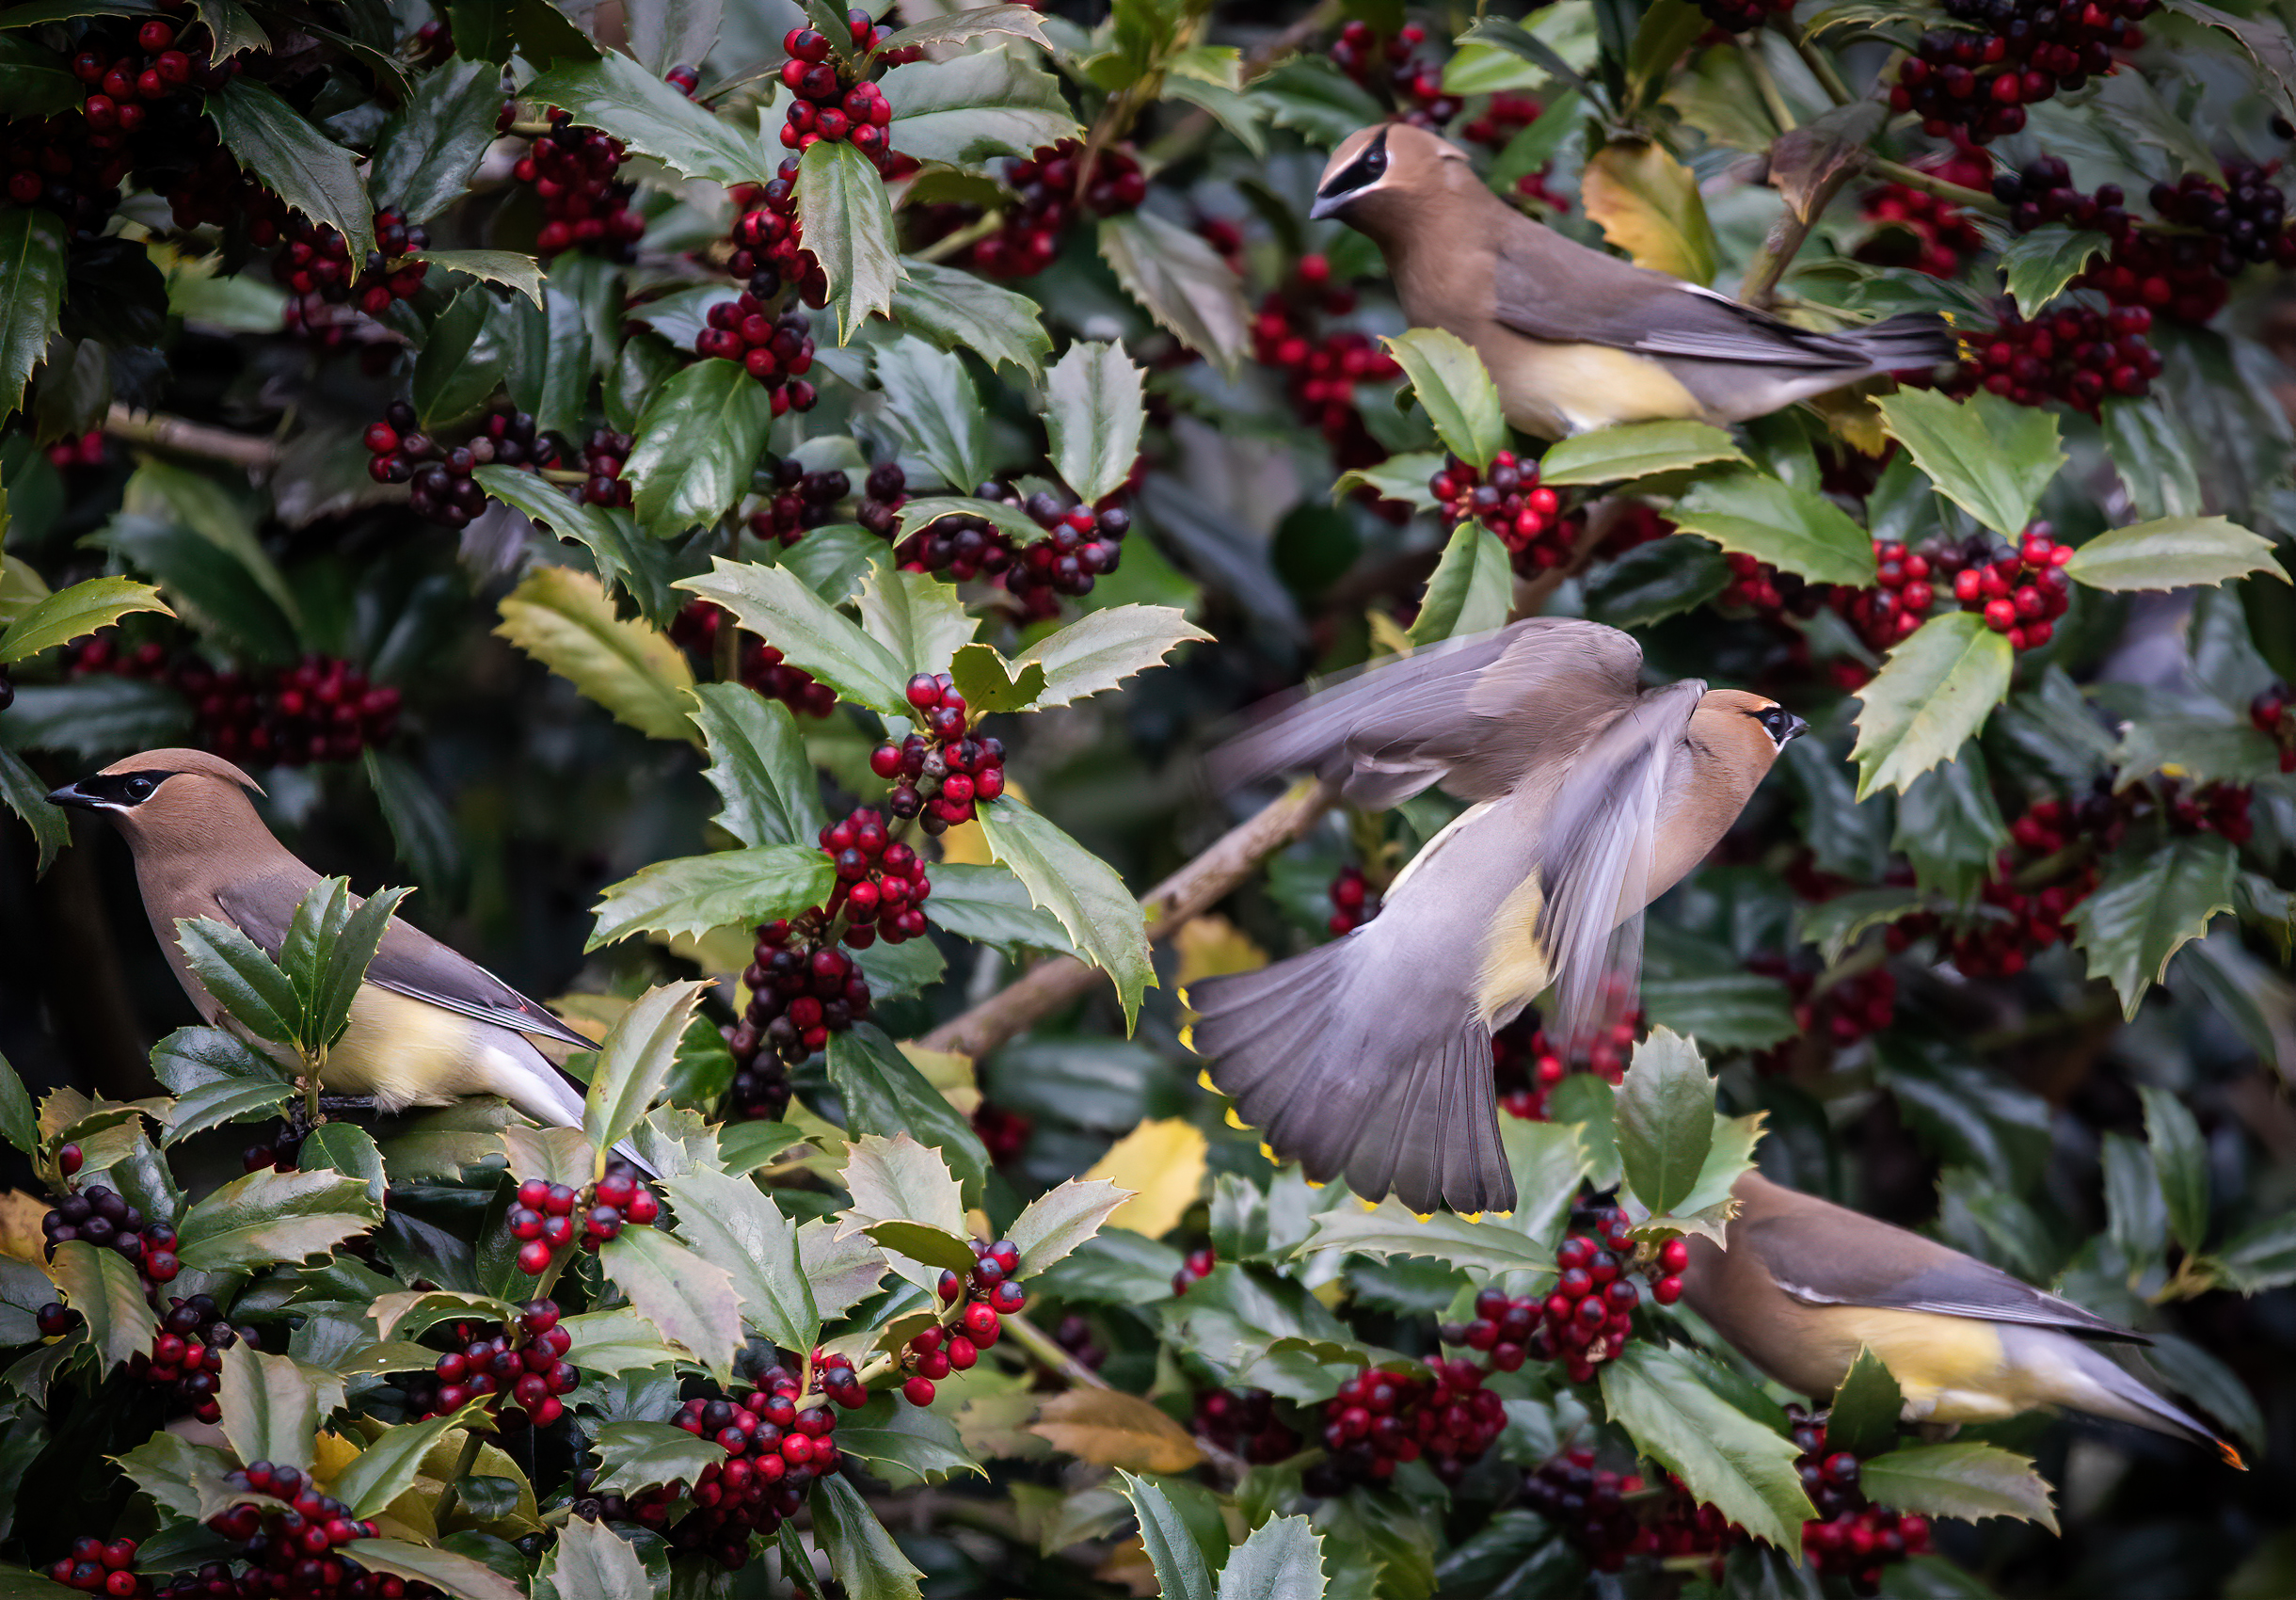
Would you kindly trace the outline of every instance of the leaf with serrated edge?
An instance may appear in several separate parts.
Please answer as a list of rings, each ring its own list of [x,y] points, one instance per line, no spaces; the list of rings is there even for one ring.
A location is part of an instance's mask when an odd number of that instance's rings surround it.
[[[885,186],[869,160],[849,142],[823,139],[803,152],[797,186],[800,224],[808,246],[829,280],[831,303],[836,307],[839,344],[848,344],[869,315],[891,312],[894,293],[902,273]]]
[[[1985,1444],[1952,1444],[1903,1447],[1861,1464],[1859,1487],[1870,1500],[1902,1512],[1975,1521],[1998,1515],[2037,1523],[2055,1534],[2058,1526],[2049,1485],[2027,1458]]]
[[[949,664],[954,684],[973,714],[1023,711],[1035,704],[1044,690],[1045,674],[1041,663],[1027,663],[1015,673],[994,646],[977,642],[959,648]]]
[[[1509,553],[1494,533],[1472,519],[1455,528],[1430,578],[1418,613],[1407,632],[1414,647],[1487,632],[1505,624],[1513,598],[1513,572]]]
[[[1042,667],[1045,681],[1036,702],[1041,707],[1061,706],[1115,688],[1124,680],[1156,665],[1182,644],[1213,637],[1188,622],[1178,608],[1127,603],[1092,612],[1042,638],[1012,660],[1012,667],[1023,673],[1031,663]]]
[[[907,1220],[956,1240],[967,1239],[961,1186],[939,1151],[922,1144],[906,1134],[890,1137],[866,1135],[852,1144],[842,1179],[852,1197],[852,1205],[837,1215],[837,1237],[864,1234],[876,1224]],[[895,1259],[893,1269],[927,1289],[937,1284],[939,1271]]]
[[[1128,1032],[1136,1021],[1142,993],[1158,983],[1145,936],[1144,913],[1112,869],[1064,832],[1008,793],[978,810],[978,819],[993,857],[1012,868],[1028,890],[1032,903],[1057,917],[1079,953],[1114,980]]]
[[[1892,649],[1879,673],[1859,692],[1858,738],[1852,754],[1859,765],[1858,800],[1887,787],[1903,792],[1919,776],[1949,759],[1980,729],[2011,687],[2013,651],[2006,637],[1991,630],[1977,613],[1953,612],[1935,616]]]
[[[798,915],[823,901],[836,883],[835,866],[819,849],[791,844],[777,844],[657,862],[603,890],[595,911],[598,921],[585,949],[592,951],[643,932],[696,937],[736,923],[755,925]]]
[[[1098,1233],[1110,1215],[1133,1194],[1110,1181],[1071,1178],[1030,1202],[1006,1230],[1006,1236],[1021,1252],[1021,1276],[1033,1275],[1064,1257]]]
[[[1635,1198],[1653,1213],[1669,1212],[1690,1194],[1712,1147],[1715,1086],[1694,1043],[1661,1027],[1637,1046],[1616,1096],[1616,1134],[1627,1181]]]
[[[747,1320],[787,1350],[809,1350],[819,1335],[821,1320],[799,1262],[795,1226],[753,1182],[698,1170],[665,1180],[664,1185],[677,1209],[680,1238],[728,1271]]]
[[[630,1600],[653,1593],[644,1564],[632,1544],[600,1522],[575,1515],[566,1522],[536,1572],[534,1590],[537,1598],[547,1592],[559,1600]],[[625,1493],[621,1488],[608,1490],[602,1482],[593,1487],[596,1493]]]
[[[1084,504],[1091,505],[1125,485],[1135,462],[1145,420],[1141,370],[1129,360],[1120,344],[1077,341],[1047,373],[1045,379],[1045,413],[1054,467]]]
[[[620,721],[654,738],[691,742],[696,737],[687,708],[694,679],[685,658],[664,635],[641,621],[620,618],[597,578],[566,567],[540,567],[533,570],[500,602],[501,623],[494,632],[562,676]]]
[[[1215,1600],[1321,1600],[1327,1592],[1322,1536],[1315,1531],[1306,1516],[1270,1517],[1231,1552],[1219,1576]]]
[[[910,257],[901,263],[904,275],[894,290],[893,313],[896,320],[946,349],[971,349],[991,366],[1011,365],[1031,380],[1041,376],[1052,344],[1034,300],[987,282],[970,273]]]
[[[450,273],[459,274],[511,288],[537,307],[543,305],[544,272],[536,258],[514,251],[483,249],[424,250],[412,253],[411,258]]]
[[[1191,1434],[1148,1400],[1116,1389],[1076,1388],[1053,1397],[1044,1403],[1028,1430],[1052,1443],[1056,1448],[1095,1465],[1164,1473],[1185,1472],[1202,1461],[1203,1453]]]
[[[1384,341],[1443,441],[1454,455],[1487,472],[1496,453],[1507,447],[1508,436],[1498,389],[1475,350],[1455,335],[1442,328],[1421,328]]]
[[[624,466],[624,475],[633,486],[633,511],[641,526],[658,537],[673,537],[693,527],[710,525],[747,490],[751,471],[773,427],[772,393],[738,362],[709,357],[673,375],[651,395],[634,428],[634,444]]]
[[[1730,552],[1748,555],[1813,582],[1861,587],[1873,584],[1876,568],[1871,537],[1833,503],[1812,490],[1798,488],[1760,472],[1740,469],[1700,481],[1669,513],[1682,532],[1703,536]]]
[[[1204,240],[1182,224],[1145,211],[1102,218],[1097,232],[1100,253],[1125,290],[1164,328],[1232,378],[1250,345],[1250,317],[1236,272]]]
[[[694,1481],[712,1461],[722,1463],[725,1451],[714,1440],[701,1437],[664,1422],[622,1421],[602,1427],[592,1441],[600,1462],[598,1492],[627,1494],[677,1480]]]
[[[1212,1580],[1202,1551],[1177,1509],[1160,1487],[1125,1470],[1117,1472],[1122,1493],[1133,1507],[1139,1523],[1141,1543],[1152,1562],[1164,1600],[1215,1600]]]
[[[498,136],[495,126],[502,100],[499,72],[488,64],[454,58],[421,73],[413,93],[388,125],[376,146],[370,172],[370,188],[376,206],[397,206],[410,223],[423,223],[463,195],[473,172]]]
[[[920,1573],[909,1560],[857,1490],[843,1475],[833,1475],[816,1481],[810,1499],[816,1545],[828,1560],[835,1576],[852,1600],[918,1600]]]
[[[694,719],[703,735],[711,760],[704,775],[725,802],[716,822],[748,847],[811,841],[828,820],[821,802],[819,782],[789,707],[741,684],[718,683],[696,686]]]
[[[598,1257],[606,1275],[625,1292],[633,1306],[671,1342],[684,1347],[696,1361],[725,1381],[729,1378],[733,1356],[742,1346],[741,1304],[728,1272],[654,1227],[631,1227],[601,1247]]]
[[[219,92],[207,96],[206,108],[231,155],[284,202],[315,223],[331,225],[344,237],[352,262],[361,262],[375,248],[374,205],[359,176],[358,158],[265,86],[251,77],[234,76]]]
[[[624,1012],[599,1048],[585,1100],[583,1131],[596,1150],[605,1151],[628,1136],[666,1084],[683,1033],[708,984],[702,981],[662,984],[647,992]]]
[[[57,325],[66,277],[66,239],[61,222],[44,208],[12,207],[0,211],[0,419],[14,413],[31,373],[40,362]]]
[[[880,82],[894,115],[887,137],[895,147],[922,160],[965,167],[997,155],[1026,156],[1036,148],[1076,136],[1079,130],[1058,79],[1023,53],[998,45],[937,60],[919,60],[892,68]]]
[[[882,1251],[861,1232],[841,1238],[838,1224],[821,1218],[802,1224],[798,1230],[799,1259],[818,1308],[827,1317],[838,1316],[877,1288],[890,1269]]]
[[[1861,1346],[1849,1370],[1838,1387],[1826,1421],[1827,1450],[1847,1451],[1865,1461],[1889,1450],[1897,1442],[1903,1400],[1900,1386],[1885,1363],[1870,1348]]]
[[[423,1459],[432,1446],[451,1432],[486,1426],[489,1419],[482,1398],[457,1412],[398,1427],[389,1427],[368,1444],[349,1465],[336,1474],[328,1492],[350,1506],[350,1517],[359,1520],[377,1516],[420,1477]]]
[[[1877,400],[1888,432],[1905,445],[1919,469],[1948,497],[1986,526],[2013,540],[2020,537],[2044,489],[2065,461],[2054,413],[2021,406],[1982,391],[1966,402],[1956,402],[1938,392],[1907,389]]]
[[[1539,483],[1550,487],[1625,481],[1719,461],[1744,461],[1744,457],[1727,430],[1693,421],[1661,421],[1618,424],[1556,440],[1538,462]]]
[[[1294,1254],[1301,1256],[1330,1248],[1382,1256],[1428,1256],[1463,1268],[1492,1272],[1519,1271],[1549,1275],[1555,1271],[1553,1252],[1512,1227],[1442,1211],[1422,1220],[1398,1201],[1390,1199],[1370,1209],[1344,1207],[1318,1213],[1313,1220],[1312,1230]]]
[[[871,46],[874,55],[918,45],[949,45],[967,42],[991,34],[1007,34],[1023,38],[1047,49],[1051,48],[1039,13],[1028,5],[1002,4],[958,10],[899,30]]]
[[[120,577],[92,578],[51,593],[21,613],[0,634],[0,665],[19,662],[46,649],[87,635],[130,613],[150,611],[171,616],[175,615],[153,586]]]
[[[381,1209],[369,1199],[364,1181],[329,1170],[290,1173],[259,1170],[222,1186],[194,1205],[180,1222],[178,1255],[183,1265],[210,1272],[246,1271],[297,1260],[329,1250],[381,1220]]]
[[[728,184],[763,182],[772,175],[761,148],[743,138],[733,122],[719,119],[625,55],[610,51],[597,60],[576,63],[561,60],[519,90],[522,98],[568,110],[578,124],[601,128],[634,151],[657,158],[686,174]]]
[[[359,1539],[338,1548],[342,1554],[370,1570],[425,1582],[460,1600],[528,1600],[522,1589],[474,1559],[451,1550],[397,1539]]]
[[[967,614],[955,585],[924,572],[906,571],[888,560],[874,564],[864,580],[859,603],[862,628],[885,647],[911,675],[945,672],[955,650],[971,642],[980,623]]]
[[[1677,1474],[1701,1502],[1711,1504],[1755,1537],[1799,1557],[1802,1527],[1816,1514],[1797,1477],[1794,1444],[1745,1414],[1707,1384],[1679,1352],[1631,1340],[1618,1357],[1602,1368],[1601,1388],[1607,1416],[1628,1432],[1641,1453]]]
[[[673,586],[697,593],[733,614],[740,625],[780,648],[789,664],[832,685],[843,696],[886,715],[907,716],[912,712],[903,696],[906,680],[896,658],[786,568],[730,562],[715,556],[710,572],[685,580]]]
[[[222,1431],[243,1463],[267,1459],[276,1464],[308,1468],[312,1464],[317,1426],[324,1414],[317,1392],[301,1365],[289,1356],[263,1354],[244,1339],[223,1350],[215,1399],[220,1409]]]
[[[2218,585],[2258,571],[2289,582],[2274,554],[2272,542],[2223,517],[2169,517],[2100,533],[2077,549],[2065,568],[2065,575],[2091,587],[2114,591],[2153,590]],[[6,659],[6,641],[0,641],[0,659]]]
[[[2205,1243],[2209,1217],[2209,1184],[2208,1148],[2192,1112],[2170,1091],[2154,1084],[2141,1085],[2146,1138],[2176,1240],[2189,1254],[2197,1254]]]
[[[2163,980],[2169,960],[2186,942],[2201,936],[2218,914],[2235,909],[2235,851],[2220,835],[2176,839],[2156,850],[2113,858],[2100,884],[2067,918],[2077,930],[2074,941],[2087,958],[2090,974],[2112,983],[2128,1018],[2133,1021],[2151,985]]]
[[[153,1320],[136,1269],[116,1252],[72,1239],[57,1245],[47,1271],[69,1306],[85,1317],[91,1344],[104,1355],[105,1368],[121,1364],[147,1351],[153,1335]]]

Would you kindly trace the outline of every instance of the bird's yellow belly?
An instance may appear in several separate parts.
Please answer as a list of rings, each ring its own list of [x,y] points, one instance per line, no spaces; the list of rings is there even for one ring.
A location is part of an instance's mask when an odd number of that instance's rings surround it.
[[[322,1083],[329,1092],[374,1097],[386,1112],[410,1105],[446,1104],[465,1096],[486,1093],[486,1025],[448,1010],[369,984],[361,986],[354,1000],[348,1030],[327,1054]]]
[[[1707,419],[1706,410],[1662,362],[1605,345],[1549,344],[1510,335],[1482,344],[1508,422],[1523,431],[1552,439],[1622,423],[1668,419]]]
[[[1904,1400],[1903,1416],[1908,1420],[1963,1424],[1997,1420],[2049,1403],[2049,1399],[2008,1356],[1995,1325],[1977,1319],[1881,1308],[1828,1307],[1820,1316],[1838,1372],[1845,1373],[1860,1345],[1870,1347],[1895,1377]]]

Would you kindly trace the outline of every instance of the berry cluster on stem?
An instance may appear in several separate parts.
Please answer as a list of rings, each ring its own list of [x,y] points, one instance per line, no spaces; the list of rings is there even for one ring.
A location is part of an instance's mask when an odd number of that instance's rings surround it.
[[[975,1266],[965,1276],[945,1269],[936,1290],[943,1320],[915,1336],[901,1352],[901,1365],[911,1374],[901,1384],[901,1394],[909,1403],[921,1407],[933,1403],[936,1384],[953,1371],[968,1370],[978,1362],[980,1352],[995,1345],[1001,1336],[1003,1317],[1021,1312],[1028,1299],[1017,1280],[1021,1266],[1021,1253],[1010,1240],[988,1243],[974,1240]]]
[[[1026,621],[1056,616],[1061,597],[1079,598],[1092,592],[1099,576],[1115,571],[1121,563],[1123,542],[1131,529],[1131,513],[1113,502],[1122,489],[1091,507],[1067,505],[1049,489],[1026,496],[1002,483],[991,482],[979,486],[973,497],[1018,509],[1046,531],[1046,536],[1016,545],[1013,536],[986,517],[959,514],[940,518],[900,539],[895,553],[905,570],[944,571],[961,583],[981,575],[1001,584],[1013,597]]]
[[[998,231],[976,242],[969,252],[969,265],[989,277],[1011,279],[1031,277],[1046,269],[1058,255],[1067,229],[1085,213],[1104,217],[1136,210],[1146,196],[1146,177],[1134,152],[1120,145],[1106,146],[1087,165],[1085,145],[1072,138],[1034,150],[1028,157],[1008,163],[1004,179],[1017,199],[1005,207]]]
[[[1519,459],[1511,450],[1496,453],[1488,474],[1453,455],[1429,480],[1429,489],[1446,524],[1455,525],[1477,520],[1498,536],[1513,556],[1518,570],[1536,572],[1565,565],[1571,554],[1575,533],[1561,516],[1557,492],[1540,484],[1537,462]]]
[[[1275,1464],[1299,1452],[1303,1443],[1299,1433],[1276,1416],[1273,1395],[1256,1387],[1222,1388],[1205,1391],[1196,1398],[1191,1427],[1195,1434],[1255,1465]]]
[[[1355,396],[1360,384],[1393,384],[1402,376],[1399,364],[1362,330],[1329,328],[1324,319],[1347,315],[1357,308],[1354,288],[1333,281],[1328,258],[1318,253],[1301,256],[1282,286],[1264,296],[1252,327],[1254,360],[1281,375],[1299,419],[1317,427],[1331,448],[1334,463],[1343,470],[1365,468],[1385,459],[1388,453],[1369,432]]]
[[[620,141],[598,130],[578,127],[567,110],[554,109],[549,113],[550,131],[537,138],[512,169],[515,179],[530,185],[542,205],[545,221],[535,236],[536,254],[547,259],[578,248],[623,263],[634,259],[634,246],[645,231],[645,219],[630,207],[634,186],[616,178],[628,153]]]
[[[218,669],[193,652],[173,653],[153,641],[121,651],[107,630],[70,649],[68,672],[73,677],[107,674],[166,681],[190,701],[195,718],[190,743],[231,760],[290,765],[354,760],[395,734],[400,706],[398,688],[372,683],[363,671],[338,658],[311,656],[289,667]]]
[[[431,1373],[406,1382],[409,1409],[420,1418],[452,1414],[481,1399],[491,1415],[508,1400],[533,1428],[550,1428],[564,1415],[565,1400],[580,1384],[580,1372],[566,1360],[573,1336],[561,1323],[560,1307],[549,1299],[526,1302],[514,1324],[487,1333],[470,1321],[447,1324],[452,1347],[438,1356]]]
[[[1309,1495],[1330,1497],[1357,1483],[1384,1483],[1406,1463],[1424,1459],[1440,1481],[1454,1486],[1496,1440],[1507,1420],[1500,1395],[1484,1387],[1485,1368],[1467,1359],[1437,1357],[1426,1377],[1369,1368],[1344,1381],[1323,1407],[1322,1439],[1328,1454],[1306,1472],[1301,1485]]]
[[[1344,936],[1376,917],[1381,903],[1361,867],[1349,864],[1342,867],[1326,892],[1333,909],[1327,925],[1332,936]]]
[[[2024,129],[2028,106],[2083,88],[2089,79],[2114,72],[2116,55],[2135,50],[2145,40],[2137,22],[2156,9],[2156,0],[1948,0],[1944,9],[1956,27],[1927,31],[1901,66],[1888,103],[1892,113],[1919,115],[1924,134],[1937,138],[1956,133],[1977,145]]]
[[[625,1225],[651,1225],[660,1216],[660,1200],[630,1161],[612,1158],[596,1182],[581,1189],[534,1177],[522,1181],[504,1220],[511,1236],[521,1242],[517,1258],[519,1269],[529,1276],[539,1277],[548,1272],[558,1251],[575,1244],[589,1253],[618,1236]]]
[[[370,454],[369,475],[377,483],[408,485],[410,508],[428,520],[456,530],[468,525],[486,507],[486,492],[473,476],[476,468],[493,463],[534,472],[556,466],[566,452],[557,437],[537,432],[535,418],[522,411],[494,410],[466,441],[453,445],[421,430],[417,414],[409,404],[397,400],[387,406],[384,420],[369,425],[362,441]]]

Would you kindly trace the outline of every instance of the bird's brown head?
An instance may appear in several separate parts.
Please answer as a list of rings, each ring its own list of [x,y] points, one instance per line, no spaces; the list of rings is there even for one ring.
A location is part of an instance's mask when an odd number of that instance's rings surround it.
[[[1786,744],[1808,729],[1806,722],[1769,698],[1740,690],[1711,690],[1703,695],[1687,728],[1690,741],[1714,760],[1746,777],[1748,790],[1765,775]]]
[[[133,845],[157,840],[179,842],[187,847],[209,846],[221,837],[240,837],[248,824],[269,837],[247,795],[263,792],[252,777],[232,763],[207,752],[187,748],[161,748],[128,757],[78,782],[54,791],[47,797],[52,804],[112,814]]]
[[[1319,182],[1310,218],[1338,217],[1382,243],[1407,227],[1414,204],[1461,182],[1482,189],[1465,152],[1433,134],[1406,123],[1389,122],[1363,129],[1347,136],[1334,152]]]

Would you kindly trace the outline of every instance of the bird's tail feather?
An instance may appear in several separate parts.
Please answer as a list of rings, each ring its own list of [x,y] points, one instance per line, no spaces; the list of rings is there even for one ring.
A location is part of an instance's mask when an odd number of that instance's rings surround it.
[[[2078,1369],[2081,1392],[2065,1396],[2065,1401],[2078,1408],[2210,1448],[2230,1465],[2244,1470],[2246,1464],[2239,1451],[2206,1423],[2161,1395],[2093,1343],[2066,1339],[2065,1354]]]
[[[1459,1004],[1450,1005],[1421,984],[1403,991],[1382,980],[1397,958],[1378,942],[1356,935],[1255,972],[1205,980],[1190,986],[1187,1002],[1199,1013],[1189,1043],[1212,1062],[1211,1080],[1282,1159],[1299,1159],[1310,1178],[1325,1182],[1344,1176],[1355,1192],[1374,1201],[1392,1192],[1417,1212],[1431,1212],[1444,1204],[1460,1212],[1512,1209],[1515,1189],[1499,1137],[1488,1031]]]
[[[1880,371],[1896,371],[1935,366],[1959,360],[1959,340],[1942,317],[1935,312],[1914,312],[1895,315],[1865,328],[1837,336],[1854,344]]]

